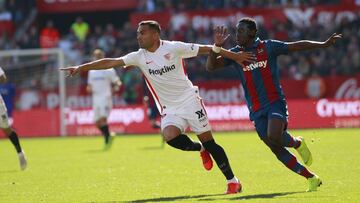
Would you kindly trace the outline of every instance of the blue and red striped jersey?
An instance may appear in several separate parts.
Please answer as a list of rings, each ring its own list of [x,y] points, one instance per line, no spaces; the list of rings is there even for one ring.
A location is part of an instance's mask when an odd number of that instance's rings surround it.
[[[245,62],[245,68],[230,59],[225,59],[225,65],[228,66],[233,64],[239,75],[244,90],[247,103],[250,112],[255,112],[280,99],[285,99],[279,80],[279,74],[277,62],[277,56],[288,53],[288,46],[285,42],[274,40],[261,40],[257,38],[252,46],[248,48],[237,46],[230,49],[230,51],[235,52],[244,51],[253,53],[256,57],[256,62],[250,63]]]

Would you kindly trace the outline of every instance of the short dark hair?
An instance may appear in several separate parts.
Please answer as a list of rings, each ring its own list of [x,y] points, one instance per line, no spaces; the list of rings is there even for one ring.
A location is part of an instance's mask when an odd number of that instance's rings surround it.
[[[154,30],[160,34],[161,30],[161,26],[160,25],[157,21],[151,20],[145,20],[147,21],[142,21],[138,24],[139,26],[148,25],[149,27],[149,28]]]
[[[256,22],[253,18],[249,18],[248,17],[244,18],[241,18],[238,23],[239,25],[239,23],[243,23],[247,24],[247,27],[251,30],[257,30],[257,26]]]

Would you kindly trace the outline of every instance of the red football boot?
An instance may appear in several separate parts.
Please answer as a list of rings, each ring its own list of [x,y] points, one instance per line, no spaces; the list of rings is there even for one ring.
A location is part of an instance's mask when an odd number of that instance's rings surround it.
[[[209,152],[205,150],[201,151],[200,154],[202,159],[203,165],[206,170],[211,170],[213,166],[213,162],[212,160]]]
[[[242,186],[240,182],[236,183],[228,183],[227,188],[227,192],[226,190],[225,194],[233,194],[240,193],[242,190]]]

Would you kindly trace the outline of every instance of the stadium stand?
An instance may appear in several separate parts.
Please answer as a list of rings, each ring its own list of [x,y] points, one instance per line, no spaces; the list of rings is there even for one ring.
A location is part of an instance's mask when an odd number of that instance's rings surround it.
[[[264,39],[269,38],[273,38],[286,41],[290,41],[300,39],[307,39],[322,40],[332,32],[340,32],[344,34],[344,41],[334,48],[329,49],[325,52],[314,52],[297,54],[290,57],[282,57],[280,61],[281,77],[286,78],[302,79],[315,74],[320,76],[337,75],[351,75],[358,71],[360,58],[359,41],[360,31],[359,26],[360,14],[358,13],[355,19],[351,21],[345,19],[338,23],[324,24],[319,24],[314,21],[306,27],[300,27],[294,24],[289,21],[285,24],[274,21],[271,29],[260,28],[260,37]],[[126,21],[122,27],[116,27],[110,21],[100,25],[89,22],[90,31],[85,41],[79,40],[74,36],[72,32],[62,33],[58,46],[64,50],[72,64],[76,64],[80,63],[87,59],[91,50],[97,47],[100,47],[107,51],[108,56],[119,56],[130,51],[137,49],[137,43],[134,37],[136,32],[133,27]],[[225,0],[219,1],[204,0],[192,1],[185,1],[143,0],[138,3],[137,11],[149,13],[166,9],[174,10],[205,9],[248,8],[290,7],[311,6],[320,4],[335,5],[341,4],[341,2],[336,0],[330,1],[295,1],[277,1],[273,0],[267,1],[256,0],[240,1]],[[17,40],[13,35],[17,26],[20,25],[29,14],[29,8],[34,8],[34,1],[25,1],[29,4],[21,4],[17,1],[6,1],[2,6],[3,10],[0,15],[4,19],[10,19],[5,21],[6,26],[0,26],[6,30],[1,36],[0,45],[1,50],[16,48],[24,49],[40,47],[40,33],[45,26],[41,27],[35,24],[30,27],[28,32],[24,32],[22,36]],[[195,42],[207,44],[212,42],[212,29],[197,29],[190,26],[183,26],[180,33],[171,29],[167,29],[165,38],[172,40],[182,40],[190,42]],[[211,75],[207,74],[203,68],[204,60],[198,61],[190,60],[187,65],[189,76],[194,80],[215,79]],[[231,78],[233,74],[227,75],[223,73],[220,78]],[[228,41],[228,46],[234,43],[234,37]],[[227,25],[230,29],[230,33],[234,33],[233,26]],[[340,49],[347,51],[345,52],[335,52]],[[311,66],[313,68],[299,68]],[[217,74],[215,78],[220,79]],[[3,24],[4,20],[0,20]]]

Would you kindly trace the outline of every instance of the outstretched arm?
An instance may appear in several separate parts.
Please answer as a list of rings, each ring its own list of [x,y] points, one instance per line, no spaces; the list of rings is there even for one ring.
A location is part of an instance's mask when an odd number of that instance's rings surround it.
[[[104,58],[102,59],[101,59],[87,63],[81,65],[68,67],[64,68],[60,68],[60,70],[67,71],[69,72],[67,76],[73,76],[82,71],[95,70],[109,69],[118,66],[124,66],[125,64],[122,58]]]
[[[212,46],[210,45],[199,45],[198,57],[200,55],[208,55],[210,52],[212,48]]]
[[[293,42],[287,42],[286,44],[288,45],[289,51],[300,51],[316,49],[321,48],[325,48],[334,45],[336,41],[337,40],[341,38],[342,38],[342,34],[333,33],[326,41],[321,42],[317,41],[304,40]]]

